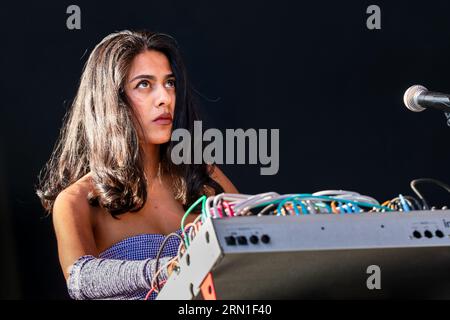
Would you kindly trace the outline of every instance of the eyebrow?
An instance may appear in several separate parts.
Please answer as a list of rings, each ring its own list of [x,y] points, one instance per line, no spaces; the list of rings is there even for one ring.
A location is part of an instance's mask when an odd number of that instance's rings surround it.
[[[131,80],[129,81],[130,83],[138,79],[145,79],[152,80],[156,80],[156,77],[154,75],[142,74],[135,77]],[[172,73],[165,75],[165,79],[174,77],[176,76]]]

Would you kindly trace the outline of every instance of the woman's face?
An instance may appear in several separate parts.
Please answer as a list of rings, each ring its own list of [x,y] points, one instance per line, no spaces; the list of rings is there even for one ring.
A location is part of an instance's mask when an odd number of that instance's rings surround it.
[[[171,136],[176,96],[175,85],[175,77],[171,69],[168,59],[163,53],[153,50],[147,50],[136,56],[132,62],[125,84],[125,92],[132,107],[143,129],[145,137],[139,137],[148,143],[153,144],[162,144],[168,142]],[[140,135],[140,129],[137,128]]]

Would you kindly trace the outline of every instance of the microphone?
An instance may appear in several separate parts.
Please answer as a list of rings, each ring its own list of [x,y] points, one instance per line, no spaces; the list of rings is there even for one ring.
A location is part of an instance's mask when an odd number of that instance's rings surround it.
[[[403,100],[406,107],[410,110],[414,112],[419,112],[423,111],[427,108],[431,108],[440,110],[446,112],[450,112],[450,95],[442,93],[428,91],[428,89],[423,86],[419,85],[414,85],[407,89],[404,95]]]

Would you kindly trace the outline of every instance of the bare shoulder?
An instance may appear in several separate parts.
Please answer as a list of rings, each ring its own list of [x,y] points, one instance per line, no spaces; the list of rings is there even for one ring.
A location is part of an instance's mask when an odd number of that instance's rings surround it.
[[[230,180],[222,171],[218,166],[214,165],[210,165],[209,167],[211,174],[210,173],[211,178],[221,185],[224,190],[225,193],[240,193]]]
[[[84,255],[97,255],[97,249],[94,236],[95,220],[94,214],[95,210],[88,204],[87,196],[91,189],[90,178],[85,176],[61,192],[57,197],[54,203],[52,217],[57,240],[60,263],[66,278],[68,277],[69,267],[80,257]]]
[[[90,175],[85,175],[80,179],[59,193],[59,194],[55,200],[53,208],[53,216],[65,216],[73,213],[73,211],[76,211],[79,217],[85,216],[90,218],[92,211],[87,199],[89,193],[92,189],[92,184],[91,180]]]

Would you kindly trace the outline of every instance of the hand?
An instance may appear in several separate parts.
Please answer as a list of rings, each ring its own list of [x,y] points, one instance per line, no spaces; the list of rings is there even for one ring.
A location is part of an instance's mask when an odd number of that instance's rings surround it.
[[[169,277],[177,266],[178,265],[177,261],[174,261],[170,263],[167,268],[168,276]]]

